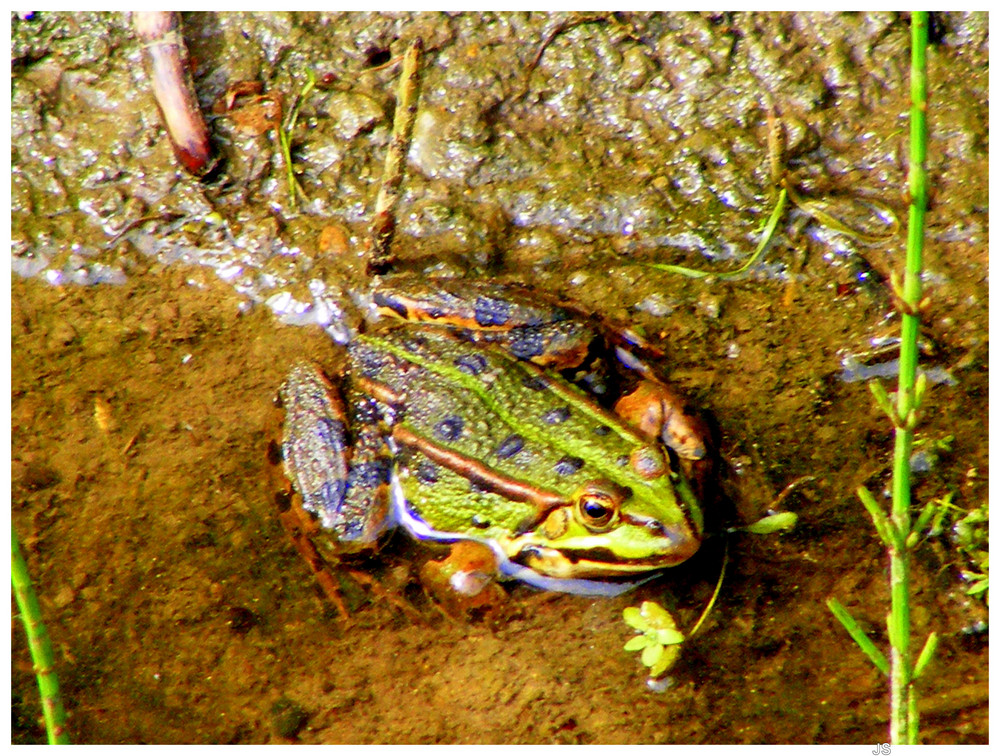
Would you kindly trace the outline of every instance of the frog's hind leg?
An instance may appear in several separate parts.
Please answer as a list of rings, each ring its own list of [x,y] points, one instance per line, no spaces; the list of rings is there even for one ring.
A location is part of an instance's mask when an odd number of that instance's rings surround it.
[[[324,594],[335,607],[342,618],[346,620],[350,620],[350,614],[343,600],[339,584],[313,543],[312,537],[319,529],[316,523],[316,518],[305,511],[301,506],[301,500],[282,468],[282,455],[280,445],[272,439],[268,447],[268,478],[273,500],[277,507],[280,523],[299,554],[309,567]]]
[[[380,410],[374,401],[354,392],[349,395],[351,414],[349,419],[340,392],[317,365],[302,362],[294,368],[278,392],[278,403],[284,411],[282,442],[270,441],[267,456],[270,485],[282,525],[324,592],[344,619],[350,618],[334,571],[345,573],[418,623],[421,616],[409,605],[381,587],[374,578],[341,562],[341,556],[372,547],[387,525],[388,485],[391,462],[378,425]],[[348,425],[354,425],[356,438],[348,438]],[[327,549],[320,547],[335,540],[336,544]]]
[[[316,516],[306,511],[301,505],[301,498],[294,490],[290,482],[281,469],[280,460],[280,450],[274,441],[267,456],[278,461],[269,465],[274,500],[278,507],[280,523],[296,550],[309,567],[324,595],[334,606],[342,619],[350,622],[351,614],[344,601],[340,582],[334,573],[334,569],[316,547],[314,538],[323,538]],[[386,589],[373,577],[362,570],[352,568],[338,563],[336,569],[367,589],[378,598],[390,604],[415,623],[424,624],[424,618],[407,602]]]

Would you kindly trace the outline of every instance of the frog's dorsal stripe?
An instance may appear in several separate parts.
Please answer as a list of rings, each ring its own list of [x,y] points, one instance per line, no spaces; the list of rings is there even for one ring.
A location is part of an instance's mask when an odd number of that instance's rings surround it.
[[[395,425],[392,432],[393,439],[399,443],[419,451],[433,461],[460,474],[482,488],[501,495],[511,500],[529,503],[536,507],[538,520],[551,510],[572,503],[559,494],[518,480],[501,474],[479,461],[415,434],[404,425]]]
[[[646,483],[639,474],[618,465],[608,455],[605,447],[586,443],[577,445],[568,443],[560,447],[560,434],[545,434],[516,414],[519,408],[499,401],[486,389],[483,382],[444,361],[433,360],[390,340],[366,334],[364,339],[379,349],[393,354],[401,359],[423,367],[474,394],[489,410],[528,439],[559,447],[581,459],[608,479],[630,485]],[[594,425],[605,425],[634,448],[656,446],[648,438],[624,424],[617,416],[595,404],[579,389],[558,376],[548,372],[529,362],[524,362],[498,349],[492,349],[492,353],[526,376],[543,379],[547,389],[573,406],[575,412],[592,420]]]

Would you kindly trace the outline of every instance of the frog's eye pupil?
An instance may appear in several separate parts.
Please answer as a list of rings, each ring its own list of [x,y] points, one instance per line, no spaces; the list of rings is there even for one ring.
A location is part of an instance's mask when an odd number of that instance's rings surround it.
[[[601,496],[588,495],[583,497],[579,503],[579,511],[584,524],[593,529],[602,529],[607,527],[613,520],[615,513],[614,503]]]

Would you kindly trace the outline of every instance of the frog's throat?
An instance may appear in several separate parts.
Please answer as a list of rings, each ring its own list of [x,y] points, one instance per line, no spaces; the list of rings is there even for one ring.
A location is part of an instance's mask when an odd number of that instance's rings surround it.
[[[397,472],[394,468],[390,482],[390,503],[389,526],[402,527],[415,538],[422,540],[432,540],[440,542],[452,542],[462,540],[474,540],[488,546],[496,556],[498,572],[503,576],[521,581],[538,589],[588,596],[600,596],[613,597],[626,592],[646,582],[659,574],[657,570],[636,580],[616,581],[602,581],[579,578],[559,578],[543,575],[530,568],[511,561],[499,543],[491,539],[478,539],[465,534],[450,533],[436,530],[423,521],[414,517],[407,507],[407,501]]]

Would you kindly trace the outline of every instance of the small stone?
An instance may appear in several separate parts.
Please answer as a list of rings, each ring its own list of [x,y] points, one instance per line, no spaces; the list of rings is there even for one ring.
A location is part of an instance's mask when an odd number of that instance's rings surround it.
[[[77,596],[76,592],[71,586],[65,586],[56,593],[53,599],[53,604],[58,608],[64,608],[74,602]]]
[[[320,233],[318,246],[321,253],[337,256],[342,256],[350,250],[349,237],[345,229],[338,224],[331,224],[324,227]]]
[[[100,431],[106,434],[114,432],[119,429],[119,425],[114,416],[110,403],[102,397],[95,397],[94,402],[94,410],[93,415],[95,423]]]
[[[77,338],[78,334],[76,329],[70,322],[63,320],[59,320],[53,326],[49,332],[47,342],[48,349],[59,349],[69,345]]]
[[[372,98],[364,94],[344,92],[333,94],[329,99],[327,110],[333,122],[334,130],[339,137],[346,140],[352,139],[362,132],[370,128],[385,116],[382,106]]]
[[[271,706],[271,723],[276,733],[281,737],[288,739],[295,739],[308,719],[308,713],[298,704],[289,698],[282,696]]]
[[[34,462],[28,462],[20,483],[27,489],[31,491],[38,491],[46,489],[58,484],[61,480],[59,473],[54,469],[42,463]]]
[[[251,629],[259,624],[259,620],[255,613],[244,607],[240,606],[232,607],[228,610],[228,622],[231,632],[236,635],[243,636],[247,634]]]
[[[697,304],[700,311],[707,317],[714,320],[719,318],[721,311],[721,306],[719,298],[710,294],[703,294],[699,299]]]
[[[639,45],[625,50],[619,75],[627,87],[632,90],[636,90],[642,87],[647,81],[654,68],[646,52]]]

